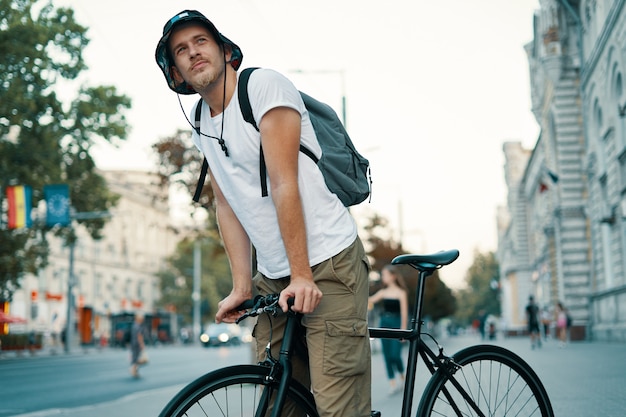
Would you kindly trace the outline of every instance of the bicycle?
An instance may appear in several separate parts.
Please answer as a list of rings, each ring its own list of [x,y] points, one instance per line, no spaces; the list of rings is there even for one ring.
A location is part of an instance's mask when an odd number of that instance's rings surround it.
[[[409,347],[401,412],[401,417],[411,416],[418,358],[422,359],[431,375],[418,405],[417,416],[531,416],[553,417],[554,413],[547,393],[538,376],[524,360],[514,353],[499,346],[483,344],[467,347],[450,356],[444,355],[444,349],[431,334],[422,333],[422,310],[426,278],[436,270],[455,261],[460,254],[456,249],[428,255],[401,255],[393,259],[392,264],[407,264],[420,272],[410,330],[369,327],[370,338],[406,339]],[[164,408],[159,417],[232,416],[280,416],[284,406],[296,410],[296,415],[318,417],[313,396],[310,391],[297,381],[291,379],[290,357],[299,319],[298,314],[289,311],[279,358],[273,358],[267,347],[267,360],[256,365],[235,365],[207,373],[183,388]],[[248,310],[240,320],[261,314],[278,314],[283,312],[277,304],[278,294],[263,296],[242,305],[241,310]],[[428,346],[427,341],[435,342],[437,353]],[[381,417],[381,412],[372,411],[372,417]]]

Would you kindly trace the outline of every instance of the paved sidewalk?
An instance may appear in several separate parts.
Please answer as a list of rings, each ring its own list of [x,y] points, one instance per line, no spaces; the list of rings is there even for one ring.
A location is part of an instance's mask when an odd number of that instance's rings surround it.
[[[551,399],[556,416],[574,417],[579,416],[624,416],[626,407],[626,344],[620,343],[592,342],[572,342],[561,348],[556,340],[545,341],[541,348],[532,350],[528,339],[523,338],[501,340],[499,344],[512,350],[526,360],[540,377]]]
[[[548,340],[538,349],[531,349],[529,338],[521,337],[483,341],[477,336],[463,336],[439,339],[447,354],[451,354],[469,345],[484,343],[500,345],[515,352],[531,365],[542,381],[551,400],[556,417],[582,417],[597,416],[608,417],[623,417],[626,413],[626,344],[597,342],[571,342],[561,349],[556,340]],[[373,368],[372,395],[373,409],[380,410],[383,417],[398,417],[401,408],[402,394],[387,397],[387,385],[382,355],[376,352],[373,356]],[[422,390],[426,383],[426,371],[418,367],[418,378],[413,405],[413,416],[419,401]]]
[[[572,342],[561,348],[556,340],[552,339],[543,342],[541,348],[531,349],[529,338],[524,337],[506,338],[492,342],[514,351],[531,365],[542,381],[551,400],[556,417],[597,416],[624,416],[626,407],[626,344],[599,342]],[[477,343],[481,340],[469,338],[466,342]]]

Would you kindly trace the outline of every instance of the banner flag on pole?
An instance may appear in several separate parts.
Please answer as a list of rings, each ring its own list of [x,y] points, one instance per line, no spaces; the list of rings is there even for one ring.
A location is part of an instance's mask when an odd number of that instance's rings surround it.
[[[8,229],[14,229],[32,226],[31,212],[32,206],[32,188],[29,186],[9,186],[6,188],[6,192],[8,204]]]
[[[552,186],[557,184],[559,180],[559,176],[544,165],[542,165],[542,170],[540,174],[539,185],[539,193],[543,193],[549,190]],[[549,182],[545,177],[547,176],[549,178]]]
[[[57,225],[66,226],[70,224],[70,212],[69,189],[69,185],[67,184],[44,185],[44,197],[46,201],[46,225],[50,227]]]

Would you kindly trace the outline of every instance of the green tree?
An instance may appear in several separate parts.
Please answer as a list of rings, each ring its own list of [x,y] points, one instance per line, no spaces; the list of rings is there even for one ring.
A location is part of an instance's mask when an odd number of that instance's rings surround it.
[[[193,305],[191,297],[193,286],[193,253],[196,242],[201,242],[201,285],[202,309],[201,314],[204,321],[212,319],[217,311],[217,303],[229,294],[232,288],[232,281],[228,259],[225,253],[218,230],[214,207],[214,197],[208,176],[207,176],[197,209],[205,211],[208,217],[203,230],[184,240],[178,245],[175,255],[169,259],[167,268],[160,273],[162,298],[160,303],[164,308],[175,309],[189,324],[192,320]],[[179,185],[191,196],[195,190],[203,159],[201,154],[193,144],[190,130],[179,130],[173,134],[162,138],[152,147],[158,158],[158,171],[163,183]]]
[[[196,243],[200,245],[201,267],[201,285],[202,309],[201,313],[203,321],[210,320],[215,314],[217,310],[217,303],[230,293],[232,286],[232,281],[228,261],[219,237],[216,233],[204,232],[185,239],[178,244],[176,252],[168,261],[168,267],[159,273],[162,296],[159,305],[169,310],[173,310],[182,315],[187,324],[192,322],[193,304],[192,300],[194,265],[194,251]]]
[[[161,138],[153,147],[158,159],[157,168],[163,182],[168,184],[173,183],[182,186],[190,195],[194,194],[201,169],[203,158],[201,153],[192,142],[190,130],[179,130],[172,135]],[[207,175],[202,191],[199,202],[200,207],[206,210],[209,214],[213,211],[212,208],[214,198],[213,191],[210,185],[210,177]]]
[[[458,290],[459,308],[455,317],[461,325],[468,325],[479,316],[479,311],[484,310],[489,315],[500,316],[501,310],[499,292],[499,266],[494,252],[481,253],[475,250],[473,263],[468,270],[465,278],[466,288]]]
[[[110,86],[73,86],[81,72],[87,69],[82,54],[89,42],[86,29],[75,20],[73,10],[68,8],[55,8],[51,2],[39,2],[35,0],[0,0],[0,125],[0,176],[3,195],[6,185],[30,185],[33,190],[33,206],[37,206],[43,197],[43,186],[47,184],[69,183],[71,205],[76,212],[102,211],[111,208],[118,198],[108,191],[104,179],[97,174],[95,164],[89,152],[96,139],[100,138],[115,144],[126,138],[128,127],[124,113],[130,106],[130,100]],[[45,236],[50,231],[44,228],[41,222],[36,222],[33,228],[8,230],[4,222],[0,230],[0,300],[10,300],[25,273],[35,273],[46,265],[48,252]],[[106,219],[79,220],[95,239],[99,238]],[[55,228],[53,232],[71,242],[73,238],[73,228]],[[62,99],[59,92],[66,96],[68,91],[75,91],[73,97]]]
[[[402,247],[401,243],[390,237],[388,220],[375,213],[366,223],[364,227],[364,237],[373,269],[379,271],[397,256],[408,253]],[[436,321],[454,314],[456,310],[456,299],[452,292],[439,277],[438,270],[427,278],[424,298],[423,315],[428,316],[431,320]],[[413,303],[418,282],[418,272],[412,268],[402,265],[401,271],[409,290],[409,302]],[[374,286],[370,291],[375,292],[379,286]]]

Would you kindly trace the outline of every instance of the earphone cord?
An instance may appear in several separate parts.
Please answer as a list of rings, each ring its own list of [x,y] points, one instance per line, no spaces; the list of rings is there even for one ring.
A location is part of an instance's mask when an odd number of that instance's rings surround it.
[[[185,118],[188,123],[192,128],[194,130],[200,135],[206,137],[217,140],[221,147],[227,157],[229,156],[228,149],[225,144],[223,137],[224,115],[223,116],[224,108],[222,112],[222,123],[221,130],[219,138],[211,135],[206,134],[200,131],[200,127],[196,128],[192,123],[187,115],[180,99],[180,96],[177,94],[178,99],[181,110]],[[198,103],[198,105],[202,105],[202,103]]]
[[[226,64],[227,66],[225,52],[224,50],[224,76],[223,91],[222,110],[221,127],[219,143],[220,143],[222,149],[228,158],[228,150],[223,139],[224,122],[225,116],[225,111],[226,89],[226,83],[227,75]]]
[[[180,99],[180,95],[178,93],[177,96],[180,107],[185,118],[189,124],[199,135],[207,137],[212,139],[217,140],[221,147],[222,151],[224,151],[226,157],[229,157],[228,149],[223,138],[224,123],[225,113],[224,115],[225,109],[226,81],[226,76],[227,72],[225,69],[224,74],[223,99],[222,106],[222,115],[220,136],[219,138],[211,135],[206,134],[200,131],[200,125],[196,128],[191,122],[187,115]],[[202,105],[202,102],[200,102],[196,105]]]

